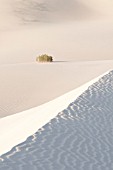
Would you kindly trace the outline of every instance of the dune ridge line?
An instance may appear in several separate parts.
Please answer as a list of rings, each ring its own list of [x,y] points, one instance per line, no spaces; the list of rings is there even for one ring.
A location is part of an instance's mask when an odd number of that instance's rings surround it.
[[[74,90],[70,91],[70,92],[63,95],[51,101],[37,107],[18,113],[14,115],[8,116],[0,119],[0,147],[0,155],[2,155],[6,153],[12,149],[12,148],[20,143],[24,142],[28,137],[32,135],[39,129],[46,124],[52,119],[57,116],[57,114],[67,108],[69,104],[78,98],[84,91],[88,89],[88,87],[95,83],[96,82],[102,77],[110,72],[112,70],[110,70],[108,71],[96,78]]]

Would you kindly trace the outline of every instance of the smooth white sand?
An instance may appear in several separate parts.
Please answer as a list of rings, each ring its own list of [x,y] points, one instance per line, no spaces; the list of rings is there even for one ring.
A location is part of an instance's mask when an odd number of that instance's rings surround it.
[[[1,83],[0,88],[0,116],[2,119],[2,117],[17,113],[38,106],[56,98],[80,86],[94,78],[102,74],[108,70],[113,68],[113,61],[100,61],[96,62],[91,61],[93,62],[58,62],[50,64],[39,64],[35,63],[27,64],[22,64],[8,65],[0,66],[0,79]]]
[[[28,1],[0,0],[0,118],[20,112],[40,105],[66,93],[80,86],[110,69],[113,69],[113,9],[112,11],[113,3],[109,0],[88,0],[87,2],[84,0],[76,1],[78,0],[65,1],[66,7],[62,8],[64,4],[62,0],[60,6],[57,0],[54,1],[50,0],[47,1],[46,8],[53,9],[55,10],[50,12],[51,11],[46,10],[42,12],[36,9],[34,3],[37,1]],[[41,54],[46,53],[53,55],[58,62],[50,64],[40,64],[34,63],[37,55]],[[12,143],[14,139],[14,135],[9,143],[8,149],[4,144],[4,151],[8,150],[16,143]],[[12,125],[8,125],[9,129],[15,125],[15,132],[17,135],[18,127],[15,121]],[[7,136],[4,132],[9,132],[2,130],[6,126],[1,126],[1,132],[4,137],[2,143]],[[41,3],[46,1],[39,0]],[[18,120],[20,122],[24,117]],[[26,124],[31,128],[29,123]],[[99,62],[95,60],[103,60]],[[57,111],[55,106],[53,109]],[[29,115],[29,111],[25,113]],[[36,125],[36,129],[33,132],[38,129]],[[81,62],[75,62],[77,61],[83,61]],[[21,141],[21,136],[19,140]]]
[[[113,2],[109,0],[87,0],[89,1],[82,0],[76,1],[78,0],[64,1],[60,1],[61,4],[59,4],[59,0],[54,1],[50,0],[45,1],[43,0],[36,2],[35,0],[26,1],[0,0],[0,13],[1,11],[0,19],[1,23],[0,28],[0,64],[31,62],[35,62],[36,56],[43,53],[47,53],[53,55],[57,61],[62,61],[93,60],[107,60],[113,59],[112,53],[113,45],[113,12],[112,8],[113,6]],[[42,2],[45,4],[46,8],[53,9],[52,11],[44,10],[40,13],[40,4],[36,7],[37,2],[41,3]]]
[[[26,138],[33,134],[40,128],[47,123],[52,119],[60,112],[64,110],[64,109],[80,95],[91,85],[97,81],[104,75],[108,73],[107,71],[106,73],[96,78],[80,87],[58,98],[36,108],[31,109],[17,114],[0,119],[0,143],[2,147],[0,147],[0,155],[1,155],[7,152],[14,146],[26,140]]]
[[[56,61],[81,61],[86,60],[84,61],[97,60],[112,60],[113,58],[112,52],[113,46],[113,20],[111,21],[97,21],[94,20],[90,21],[78,21],[62,23],[33,25],[20,27],[15,30],[7,31],[1,33],[0,46],[1,47],[0,52],[0,63],[3,64],[10,64],[30,62],[35,62],[37,56],[43,53],[46,53],[52,55]]]

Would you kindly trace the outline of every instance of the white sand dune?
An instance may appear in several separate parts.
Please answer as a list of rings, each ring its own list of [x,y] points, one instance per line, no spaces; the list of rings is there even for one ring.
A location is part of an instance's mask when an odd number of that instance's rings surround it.
[[[13,170],[17,169],[28,170],[34,170],[38,169],[51,170],[65,169],[66,170],[89,170],[93,169],[104,170],[111,170],[113,166],[113,132],[112,128],[113,126],[113,79],[113,70],[110,73],[99,79],[99,81],[95,83],[91,86],[65,109],[61,112],[53,119],[47,124],[40,129],[34,134],[28,137],[26,141],[20,144],[15,146],[11,151],[1,156],[0,165],[0,170]]]
[[[113,61],[111,60],[112,61],[79,62],[58,62],[50,64],[40,64],[42,65],[35,63],[23,64],[5,65],[0,66],[0,79],[1,83],[0,88],[0,118],[26,110],[38,106],[54,99],[80,86],[110,69],[112,69],[113,67]]]
[[[81,61],[86,60],[84,61],[93,60],[112,60],[113,58],[112,51],[113,45],[112,47],[113,41],[113,22],[109,21],[103,22],[105,21],[90,21],[92,22],[83,21],[81,22],[76,22],[56,24],[47,24],[36,26],[24,26],[24,28],[20,27],[15,30],[8,32],[7,31],[2,33],[0,41],[1,50],[0,51],[0,63],[3,64],[10,64],[28,62],[34,62],[36,58],[36,56],[43,53],[47,53],[53,55],[55,61]]]
[[[108,72],[96,78],[80,87],[58,98],[40,106],[23,112],[10,116],[0,119],[0,143],[2,147],[0,149],[0,155],[1,155],[9,151],[16,145],[26,140],[27,137],[34,134],[37,130],[43,126],[56,116],[57,116],[57,114],[63,110],[78,97],[86,90],[88,89],[88,87],[97,81],[102,77],[108,73],[110,72],[108,70]],[[14,139],[12,140],[9,139]]]
[[[71,169],[72,170],[86,170],[97,169],[101,170],[105,169],[112,169],[113,147],[112,140],[113,142],[112,128],[113,120],[113,116],[112,112],[113,108],[113,85],[113,71],[112,71],[100,79],[86,90],[86,91],[73,102],[66,109],[61,112],[53,119],[41,129],[31,136],[24,142],[16,146],[9,152],[1,156],[0,165],[1,170],[13,170],[17,169],[28,170],[42,169],[51,170],[63,169],[67,170]]]
[[[24,22],[54,22],[62,20],[64,21],[67,20],[72,20],[76,19],[80,20],[81,18],[84,19],[89,19],[94,17],[94,15],[97,19],[100,17],[104,18],[109,17],[113,17],[113,13],[112,9],[113,5],[113,2],[109,0],[95,0],[86,0],[88,1],[82,0],[65,0],[65,2],[64,4],[64,0],[58,1],[60,0],[53,0],[55,1],[49,0],[37,0],[39,1],[33,0],[15,0],[4,0],[6,1],[1,0],[0,3],[1,8],[0,9],[2,16],[1,14],[1,19],[2,23],[6,23],[9,24],[11,20],[12,21],[16,22],[15,21],[19,22],[21,20]],[[12,24],[11,22],[10,26]]]
[[[113,5],[113,2],[109,0],[100,1],[88,0],[87,2],[84,0],[76,1],[78,0],[64,1],[60,1],[61,4],[59,4],[59,0],[51,1],[53,0],[43,1],[37,1],[33,0],[25,1],[21,0],[17,1],[9,0],[0,0],[0,11],[1,13],[0,18],[1,22],[0,29],[0,64],[17,63],[30,62],[34,62],[37,55],[44,53],[48,53],[53,55],[57,61],[60,60],[76,61],[77,60],[96,60],[113,59],[112,55],[113,33],[113,13],[112,9]],[[45,8],[54,9],[54,10],[50,12]],[[50,19],[52,21],[47,21]]]
[[[0,0],[0,117],[8,116],[40,105],[66,93],[80,86],[110,69],[113,69],[113,2],[109,0],[88,0],[87,2],[84,0],[76,1],[78,0],[65,1],[65,7],[64,5],[64,1],[60,1],[60,5],[58,0],[53,1],[51,0],[44,1],[28,0]],[[31,119],[34,121],[37,114],[41,120],[45,122],[43,115],[39,115],[37,111],[31,115],[31,111],[23,112],[19,114],[0,119],[0,135],[2,136],[1,143],[4,144],[0,153],[2,154],[8,151],[16,144],[25,140],[27,136],[37,131],[37,122],[33,122],[34,126],[30,133],[27,128],[30,127]],[[54,56],[56,61],[61,61],[51,64],[47,64],[41,65],[34,63],[36,56],[43,53],[47,53]],[[52,109],[52,103],[50,103],[52,110],[50,112],[58,114],[61,108],[52,101],[56,105]],[[26,132],[22,132],[23,124],[19,124],[26,120]],[[40,106],[42,113],[46,114],[44,107],[46,105],[48,112],[48,105],[45,104],[44,106]],[[67,103],[63,101],[64,98],[59,98],[54,101],[61,99],[63,103],[62,109],[67,106]],[[5,143],[12,136],[13,140]],[[11,136],[7,136],[8,131]],[[67,100],[68,104],[72,101]],[[18,115],[21,117],[17,120]],[[43,126],[42,122],[39,127]],[[77,92],[77,96],[81,93]],[[73,99],[76,99],[74,94]],[[46,121],[50,120],[51,116]],[[16,122],[12,119],[15,118]],[[97,62],[96,60],[102,60]],[[26,119],[27,115],[29,119]],[[6,120],[8,120],[8,125]]]
[[[112,5],[111,1],[104,0],[94,1],[94,0],[86,2],[82,0],[78,2],[73,0],[65,2],[65,7],[63,1],[59,4],[57,0],[53,2],[52,0],[44,1],[34,1],[26,1],[0,0],[0,22],[1,20],[0,29],[0,79],[1,83],[0,94],[0,117],[2,117],[35,107],[51,100],[67,92],[76,88],[97,76],[110,69],[112,69],[112,62],[113,57],[112,53],[113,35]],[[43,22],[33,21],[27,22],[27,19],[22,20],[22,15],[26,17],[30,16],[39,18],[37,13],[45,6],[50,9],[53,8],[56,14],[62,13],[61,22],[59,18],[55,19],[53,14],[51,11],[51,22],[44,21],[45,17],[41,11],[40,18]],[[52,65],[39,65],[34,63],[36,56],[42,53],[48,53],[53,55],[56,61],[68,61],[70,62],[57,62]],[[94,60],[110,60],[112,61],[101,62],[85,62],[78,63],[70,61],[85,61]],[[46,11],[46,16],[49,17],[50,12]],[[68,19],[66,13],[70,14]],[[25,63],[23,64],[16,65],[19,63]]]

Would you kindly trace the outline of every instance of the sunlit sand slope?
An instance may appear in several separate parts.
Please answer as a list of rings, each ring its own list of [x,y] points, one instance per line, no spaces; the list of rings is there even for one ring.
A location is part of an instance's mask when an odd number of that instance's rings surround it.
[[[29,64],[25,64],[5,65],[0,67],[0,81],[1,83],[0,88],[0,118],[26,110],[31,108],[36,107],[44,103],[54,99],[57,97],[62,95],[80,86],[103,73],[113,68],[113,62],[111,61],[100,61],[96,62],[58,62],[51,64],[40,64],[42,65],[35,63]]]
[[[12,149],[9,153],[5,154],[1,157],[0,165],[0,169],[11,170],[19,169],[28,170],[34,169],[55,170],[61,169],[70,170],[89,170],[94,169],[103,170],[112,169],[113,163],[113,143],[112,145],[113,137],[113,132],[112,128],[113,122],[113,116],[112,112],[113,108],[113,71],[103,77],[97,82],[88,88],[84,93],[68,106],[63,112],[59,113],[57,117],[52,120],[46,125],[42,129],[38,130],[35,134],[29,137],[24,143],[20,144]]]

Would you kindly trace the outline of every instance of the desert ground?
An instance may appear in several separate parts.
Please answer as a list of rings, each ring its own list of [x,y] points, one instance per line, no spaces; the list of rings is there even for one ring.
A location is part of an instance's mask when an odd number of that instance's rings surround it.
[[[15,166],[24,170],[32,169],[34,170],[38,167],[49,169],[53,166],[54,168],[60,166],[64,166],[68,169],[85,169],[89,170],[96,167],[101,170],[112,167],[112,123],[112,97],[113,59],[113,2],[108,0],[76,0],[20,0],[0,0],[0,138],[0,145],[2,146],[0,152],[0,168],[7,170],[15,170]],[[36,57],[42,54],[47,54],[53,56],[54,61],[51,63],[40,63],[36,62]],[[91,80],[105,73],[109,73],[95,83]],[[51,153],[48,157],[48,142],[53,149],[50,147]],[[56,163],[50,157],[54,152]],[[64,162],[59,161],[62,154],[67,153],[62,157]],[[49,160],[48,167],[46,165],[46,161],[43,163],[46,158]],[[60,142],[60,151],[56,150]],[[42,164],[36,162],[42,158]],[[73,158],[77,162],[72,165]],[[24,164],[22,163],[20,158],[24,159]],[[87,86],[84,84],[91,81]],[[66,150],[69,148],[70,155]],[[71,159],[67,159],[71,154]],[[73,128],[78,130],[72,131]],[[80,156],[76,157],[77,153]],[[79,162],[82,164],[79,166]]]
[[[28,1],[0,0],[0,19],[1,23],[0,28],[0,77],[1,82],[0,91],[0,118],[8,115],[17,113],[24,110],[35,107],[51,100],[74,89],[96,77],[110,69],[112,69],[113,63],[112,61],[113,57],[113,12],[112,10],[113,4],[110,0],[98,1],[91,0],[86,2],[83,0],[78,1],[76,0],[66,1],[65,5],[63,0],[59,2],[58,0],[52,1],[53,0]],[[53,56],[54,60],[53,64],[40,64],[36,63],[36,57],[44,52]]]

